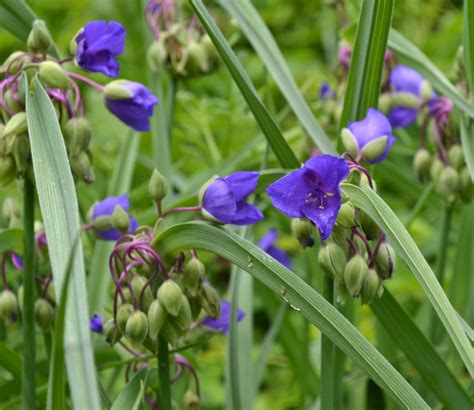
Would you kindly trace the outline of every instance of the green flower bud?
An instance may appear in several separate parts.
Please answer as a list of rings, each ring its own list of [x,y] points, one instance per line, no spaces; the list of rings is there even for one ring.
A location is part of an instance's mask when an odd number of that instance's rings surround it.
[[[431,164],[430,171],[430,175],[432,180],[435,182],[437,181],[444,167],[443,162],[438,158],[434,158]]]
[[[344,305],[346,302],[349,294],[345,285],[342,281],[336,281],[336,299],[339,304]]]
[[[128,81],[124,80],[114,80],[109,83],[104,87],[103,92],[105,98],[112,100],[122,100],[129,99],[133,98],[133,93],[126,88],[122,85]]]
[[[77,154],[71,156],[70,159],[71,170],[76,177],[88,184],[94,182],[95,178],[94,173],[92,167],[91,160],[87,152],[82,151]]]
[[[168,320],[166,320],[161,329],[160,334],[163,335],[166,340],[173,345],[176,345],[180,338],[183,333],[182,329],[175,323],[172,317],[168,317]]]
[[[112,214],[111,220],[112,224],[112,227],[122,233],[127,233],[129,229],[130,225],[130,222],[129,217],[127,213],[120,205],[116,205]]]
[[[344,268],[346,264],[346,256],[343,250],[339,246],[332,242],[331,242],[326,245],[321,247],[318,254],[318,261],[323,270],[328,274],[333,276],[336,280],[343,281],[343,276]]]
[[[360,293],[361,297],[362,304],[369,304],[372,300],[378,293],[380,285],[381,285],[381,281],[376,271],[372,269],[368,269],[364,282]]]
[[[379,107],[379,111],[380,111],[385,114],[388,114],[392,107],[392,99],[390,94],[388,93],[384,93],[379,96],[379,101],[378,105]]]
[[[40,62],[38,75],[42,83],[51,88],[62,89],[67,89],[71,88],[72,83],[61,65],[53,61],[45,61],[41,63]]]
[[[357,142],[354,136],[351,131],[347,128],[343,128],[341,132],[341,137],[343,145],[346,151],[347,152],[354,156],[354,157],[358,155],[359,151],[359,147]]]
[[[369,240],[373,240],[377,238],[379,234],[380,230],[380,229],[373,219],[365,212],[360,210],[359,214],[360,222],[367,239]],[[365,250],[365,245],[364,248]]]
[[[459,175],[455,169],[450,166],[446,166],[442,170],[436,183],[436,187],[437,191],[448,203],[452,203],[456,200],[459,187]]]
[[[163,67],[168,57],[168,52],[166,48],[165,41],[161,35],[159,40],[152,43],[147,52],[147,58],[148,64],[152,72],[159,72]]]
[[[185,404],[185,410],[199,410],[200,408],[200,400],[198,396],[193,392],[188,390],[185,394],[184,400]]]
[[[396,268],[396,255],[394,251],[388,243],[383,242],[380,247],[377,254],[376,259],[376,268],[378,273],[382,279],[387,279],[391,277]]]
[[[348,261],[345,267],[344,272],[344,282],[348,291],[351,296],[355,297],[359,296],[363,284],[367,275],[368,269],[367,263],[364,258],[360,255],[355,255]]]
[[[17,320],[18,312],[18,306],[17,299],[15,295],[12,291],[8,290],[3,290],[0,294],[0,316],[7,322],[14,322]]]
[[[464,165],[465,163],[464,155],[462,147],[458,144],[453,144],[450,148],[448,152],[449,161],[450,165],[458,171],[460,171]]]
[[[0,74],[10,74],[18,72],[21,68],[22,63],[27,59],[26,53],[22,51],[16,51],[9,55],[0,68]]]
[[[118,308],[116,318],[116,323],[118,327],[118,328],[123,335],[124,333],[125,335],[127,322],[130,317],[134,311],[134,308],[132,304],[128,303],[124,303]]]
[[[51,45],[51,38],[44,21],[40,20],[34,20],[32,28],[27,40],[27,45],[30,50],[35,53],[40,53],[46,55],[48,50]]]
[[[461,198],[464,202],[468,203],[471,201],[473,192],[473,182],[470,175],[469,171],[467,167],[464,167],[461,171],[459,175],[459,183],[460,181],[459,191]]]
[[[119,329],[115,323],[113,319],[111,319],[105,323],[104,328],[104,332],[106,337],[106,341],[112,346],[118,342],[119,342],[122,336],[122,335]]]
[[[178,314],[174,319],[177,324],[184,330],[188,329],[190,325],[191,325],[193,320],[191,307],[187,297],[184,295],[182,295],[182,305],[180,310]]]
[[[157,169],[155,169],[152,174],[149,184],[149,195],[156,203],[160,203],[167,194],[169,190],[169,187],[166,178],[159,173]]]
[[[220,297],[218,293],[214,288],[207,284],[203,284],[201,288],[200,294],[201,298],[200,300],[202,308],[205,312],[213,318],[219,317],[220,313]]]
[[[416,173],[418,177],[421,181],[426,181],[430,175],[430,171],[432,164],[432,155],[424,148],[420,148],[417,152],[414,158],[413,163],[414,168]]]
[[[24,112],[19,112],[15,114],[9,119],[4,128],[2,138],[6,138],[13,135],[17,135],[27,131],[27,121],[26,112],[22,111]]]
[[[190,41],[187,45],[188,57],[187,61],[186,68],[190,73],[204,74],[209,72],[209,66],[208,55],[207,51],[206,46],[202,44],[195,41]]]
[[[197,258],[193,256],[185,266],[184,271],[183,282],[187,292],[192,296],[196,296],[201,286],[205,273],[205,267],[203,263]]]
[[[6,186],[12,182],[16,177],[16,167],[14,158],[10,154],[5,156],[0,156],[0,187]]]
[[[46,299],[52,303],[52,304],[56,304],[56,298],[55,285],[54,281],[50,281],[49,285],[46,292]]]
[[[409,108],[418,108],[420,104],[420,101],[418,97],[411,93],[407,92],[397,92],[392,95],[392,102],[393,106],[401,106]]]
[[[146,339],[148,332],[148,322],[147,317],[144,312],[139,311],[135,311],[129,318],[126,325],[126,337],[134,347],[140,347]]]
[[[14,114],[25,110],[24,105],[20,103],[14,98],[10,89],[8,89],[4,94],[4,99],[6,104]]]
[[[112,228],[112,218],[109,216],[97,216],[92,222],[92,226],[99,231],[104,231]]]
[[[6,197],[3,203],[2,209],[2,213],[3,217],[8,224],[11,218],[11,217],[15,216],[19,218],[21,214],[20,209],[15,199],[10,197]]]
[[[311,247],[314,242],[312,236],[314,232],[314,227],[312,223],[308,220],[304,218],[295,218],[291,220],[291,225],[292,231],[295,236],[302,247],[302,248]]]
[[[78,153],[82,151],[86,151],[89,147],[91,139],[92,134],[92,130],[89,122],[86,118],[82,117],[75,117],[77,118],[72,118],[66,122],[63,132],[66,144],[70,152],[74,153]]]
[[[363,147],[361,151],[362,156],[366,161],[370,161],[375,159],[381,155],[382,155],[386,148],[388,140],[388,136],[382,136],[371,141],[365,145]]]
[[[433,89],[430,82],[427,80],[423,80],[421,87],[421,92],[420,94],[422,99],[426,101],[430,100],[432,97],[433,93]]]
[[[31,153],[29,140],[27,136],[23,134],[24,135],[19,135],[14,138],[13,153],[13,157],[14,157],[17,170],[20,174],[24,174],[28,168],[30,164],[30,157]]]
[[[158,300],[154,300],[150,306],[148,310],[149,335],[151,339],[155,340],[160,331],[168,316],[166,309],[162,307]]]
[[[140,296],[144,287],[147,283],[147,279],[142,276],[137,275],[132,278],[131,284],[133,291],[136,296],[138,301],[140,300]],[[147,311],[151,304],[153,300],[153,295],[150,284],[148,285],[143,293],[142,304],[142,310]]]
[[[192,316],[193,320],[197,320],[200,314],[202,309],[200,299],[199,297],[188,296],[188,300],[190,304]]]
[[[54,319],[54,311],[52,306],[47,300],[43,298],[39,298],[35,303],[34,311],[35,317],[36,322],[40,328],[44,331],[48,331],[53,323]]]
[[[337,217],[336,224],[344,228],[351,229],[356,226],[355,215],[355,210],[354,206],[351,202],[347,202],[342,204]]]
[[[177,316],[181,308],[182,304],[182,292],[179,286],[172,280],[165,280],[159,288],[157,293],[157,297],[161,305],[173,316]]]

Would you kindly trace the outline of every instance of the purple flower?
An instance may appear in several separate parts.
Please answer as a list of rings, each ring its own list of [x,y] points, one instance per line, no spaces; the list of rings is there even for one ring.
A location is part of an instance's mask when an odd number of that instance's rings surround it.
[[[254,205],[245,202],[246,198],[256,189],[257,183],[259,176],[259,172],[238,172],[225,177],[216,177],[205,189],[202,199],[202,207],[204,212],[220,222],[225,224],[246,225],[255,223],[263,219],[263,215],[259,209]]]
[[[138,131],[148,131],[150,127],[149,117],[153,115],[154,106],[158,103],[158,99],[141,83],[121,80],[109,83],[104,89],[105,103],[108,109],[117,117],[127,125]]]
[[[327,239],[331,233],[341,205],[341,193],[339,185],[349,174],[349,169],[344,159],[329,155],[322,155],[308,159],[303,166],[278,180],[269,186],[266,191],[271,198],[274,207],[292,218],[307,218],[317,226],[323,240]]]
[[[343,130],[343,143],[347,150],[355,155],[360,155],[370,163],[377,163],[383,160],[387,157],[392,146],[396,139],[392,134],[392,127],[389,121],[382,113],[375,109],[369,108],[367,115],[363,120],[350,123],[347,129]]]
[[[109,197],[101,201],[96,203],[93,208],[92,215],[92,220],[93,222],[96,218],[106,216],[111,217],[117,205],[121,206],[127,213],[130,206],[128,197],[125,194],[118,197]],[[102,239],[109,240],[118,240],[122,234],[115,229],[111,228],[103,231],[95,230]],[[130,225],[129,232],[132,232],[136,230],[138,226],[137,220],[133,217],[129,216],[129,221]]]
[[[93,315],[91,319],[89,321],[89,327],[92,332],[99,333],[103,333],[103,320],[101,316],[97,315]]]
[[[22,258],[15,252],[14,251],[11,255],[11,259],[12,263],[18,271],[19,270],[23,270],[24,268],[24,262]]]
[[[122,53],[124,46],[126,30],[120,23],[113,21],[108,22],[104,21],[94,21],[85,25],[85,26],[75,39],[77,44],[76,60],[78,65],[87,71],[96,72],[101,72],[110,77],[117,77],[119,70],[119,65],[115,58]]]
[[[228,333],[230,327],[232,308],[232,304],[224,300],[221,300],[220,315],[217,319],[213,319],[212,317],[208,316],[202,321],[202,324],[217,331],[219,331],[224,334]],[[245,314],[241,309],[237,309],[237,322],[239,322],[244,318]]]
[[[332,98],[335,96],[334,90],[331,87],[327,81],[324,81],[321,85],[319,89],[319,98],[322,100],[324,100]]]
[[[282,250],[274,245],[278,237],[277,231],[274,229],[269,230],[260,240],[258,244],[259,247],[283,265],[289,269],[291,265],[291,262],[287,254]]]
[[[339,64],[343,67],[344,71],[349,69],[351,54],[352,54],[352,50],[350,46],[346,44],[344,44],[339,48],[338,54],[338,58]]]

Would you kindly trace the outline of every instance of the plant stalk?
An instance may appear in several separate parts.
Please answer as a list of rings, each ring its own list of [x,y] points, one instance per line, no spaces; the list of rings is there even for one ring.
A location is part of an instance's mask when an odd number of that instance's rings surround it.
[[[159,394],[160,410],[171,410],[172,408],[171,384],[170,377],[169,352],[168,343],[163,336],[158,336],[157,349],[159,386]]]

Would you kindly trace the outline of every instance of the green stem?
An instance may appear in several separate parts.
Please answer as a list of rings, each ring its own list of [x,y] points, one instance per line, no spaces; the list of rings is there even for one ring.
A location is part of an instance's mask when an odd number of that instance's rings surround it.
[[[434,188],[434,184],[430,182],[426,187],[417,201],[411,212],[408,216],[404,225],[408,228],[424,207]]]
[[[322,334],[321,345],[321,397],[320,395],[321,403],[321,409],[330,410],[334,409],[334,391],[336,351],[333,343],[328,337]],[[322,293],[326,300],[332,304],[334,299],[334,280],[325,273],[323,281],[323,289]]]
[[[168,343],[163,336],[158,336],[158,351],[157,355],[158,361],[159,392],[160,404],[160,410],[172,410],[172,404],[171,387],[170,376],[169,353]]]
[[[34,206],[35,198],[34,187],[31,181],[25,177],[24,186],[24,204],[23,213],[24,235],[24,257],[23,286],[24,292],[22,312],[23,334],[24,350],[23,355],[22,378],[23,409],[36,409],[35,396],[35,326],[34,313],[35,291],[34,273],[35,247],[34,220]]]

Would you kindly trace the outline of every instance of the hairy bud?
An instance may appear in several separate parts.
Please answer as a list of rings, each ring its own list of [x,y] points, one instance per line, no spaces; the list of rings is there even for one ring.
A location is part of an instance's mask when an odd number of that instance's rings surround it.
[[[54,320],[54,311],[52,306],[47,300],[43,298],[39,298],[35,303],[34,309],[35,317],[36,322],[41,329],[45,331],[49,330]]]
[[[314,242],[313,238],[314,230],[315,229],[313,225],[309,220],[302,218],[295,218],[291,220],[291,225],[292,231],[295,236],[302,247],[303,248],[309,247],[313,246]]]
[[[192,322],[192,313],[190,304],[187,297],[184,295],[182,295],[182,301],[181,308],[178,314],[175,319],[174,319],[179,326],[184,330],[188,329]]]
[[[394,251],[391,246],[387,242],[383,242],[380,247],[377,254],[376,259],[376,268],[378,273],[382,279],[387,279],[391,277],[396,268],[396,255]]]
[[[193,256],[186,265],[184,269],[184,273],[183,280],[186,291],[192,296],[196,296],[199,290],[203,280],[205,273],[205,267],[203,263],[197,258]]]
[[[418,177],[421,181],[426,181],[430,175],[430,171],[432,163],[432,155],[424,148],[420,148],[417,152],[414,158],[413,163],[414,168],[416,173]]]
[[[381,285],[381,281],[376,271],[370,268],[367,272],[361,291],[361,298],[362,304],[369,304],[378,293],[379,289]]]
[[[129,318],[126,325],[126,331],[125,333],[127,338],[134,347],[140,347],[146,339],[148,332],[148,322],[147,317],[144,312],[139,311],[135,311]]]
[[[337,218],[336,224],[344,228],[351,229],[356,226],[355,215],[355,210],[354,205],[350,202],[346,202],[341,205]]]
[[[104,328],[104,332],[106,337],[106,341],[112,346],[118,342],[121,339],[122,335],[119,329],[113,319],[111,319],[105,323]]]
[[[452,203],[456,200],[459,187],[459,175],[455,169],[450,166],[446,166],[442,170],[436,183],[436,187],[437,191],[448,203]]]
[[[36,20],[33,22],[33,26],[27,40],[27,45],[29,49],[35,53],[47,54],[48,49],[51,45],[51,38],[44,21],[40,20]]]
[[[167,194],[169,190],[168,184],[166,178],[161,175],[156,168],[152,174],[149,184],[149,194],[152,199],[158,204],[160,203]]]
[[[39,71],[38,75],[42,83],[51,88],[63,89],[67,89],[71,88],[72,83],[61,65],[53,61],[47,61],[40,63],[39,67]]]
[[[22,111],[15,114],[9,119],[5,126],[3,130],[2,137],[5,138],[9,137],[13,135],[17,135],[27,131],[27,121],[26,112]]]
[[[148,310],[149,335],[151,339],[155,340],[160,331],[167,318],[168,314],[165,308],[162,307],[158,300],[154,300],[150,306]]]
[[[14,322],[17,320],[18,312],[18,304],[17,299],[15,295],[12,291],[8,290],[3,290],[0,294],[0,316],[7,322]]]
[[[118,308],[116,317],[117,325],[120,331],[124,334],[125,334],[126,329],[126,325],[128,320],[134,311],[133,305],[129,304],[130,303],[126,303],[124,304],[123,304]]]
[[[444,167],[443,162],[438,158],[434,158],[431,164],[430,171],[430,175],[432,180],[435,182],[437,181]]]
[[[166,280],[159,288],[157,293],[157,297],[161,305],[173,316],[177,316],[181,308],[182,304],[182,292],[179,286],[172,280]]]
[[[465,167],[460,171],[459,178],[459,193],[461,198],[464,202],[468,203],[471,201],[473,193],[473,182],[470,175],[469,171],[467,167]]]
[[[351,296],[355,297],[359,296],[361,289],[366,277],[368,269],[367,263],[361,255],[355,255],[348,261],[345,267],[344,272],[344,282],[348,291]]]
[[[147,280],[144,276],[137,275],[132,278],[131,284],[133,291],[139,301],[143,292],[143,297],[141,301],[141,305],[142,309],[146,311],[149,307],[154,299],[150,284],[143,290],[143,289],[147,283]]]
[[[94,182],[95,178],[92,166],[90,157],[87,152],[82,151],[77,154],[70,157],[70,161],[71,169],[74,175],[81,180],[88,184]]]
[[[24,174],[27,170],[29,166],[30,162],[29,163],[31,153],[30,149],[30,145],[28,137],[23,134],[21,135],[17,135],[14,139],[13,152],[13,157],[14,157],[17,170],[19,173]]]
[[[86,151],[89,147],[91,139],[92,134],[92,130],[89,122],[86,118],[82,117],[75,117],[77,118],[72,118],[65,123],[63,134],[68,148],[71,153],[78,153],[82,151]]]
[[[12,155],[6,155],[4,156],[0,156],[0,186],[5,186],[11,183],[15,179],[16,175],[16,168],[15,161]]]
[[[343,276],[344,268],[346,264],[346,257],[344,252],[336,243],[331,242],[326,245],[321,247],[318,254],[318,261],[320,265],[326,273],[333,276],[336,280],[343,281]]]
[[[464,165],[465,163],[464,155],[462,147],[458,144],[453,144],[450,148],[448,152],[449,162],[450,164],[455,170],[460,171]]]
[[[219,317],[220,313],[220,297],[218,293],[214,288],[207,284],[203,284],[200,294],[201,298],[200,300],[202,308],[205,312],[213,318]]]

